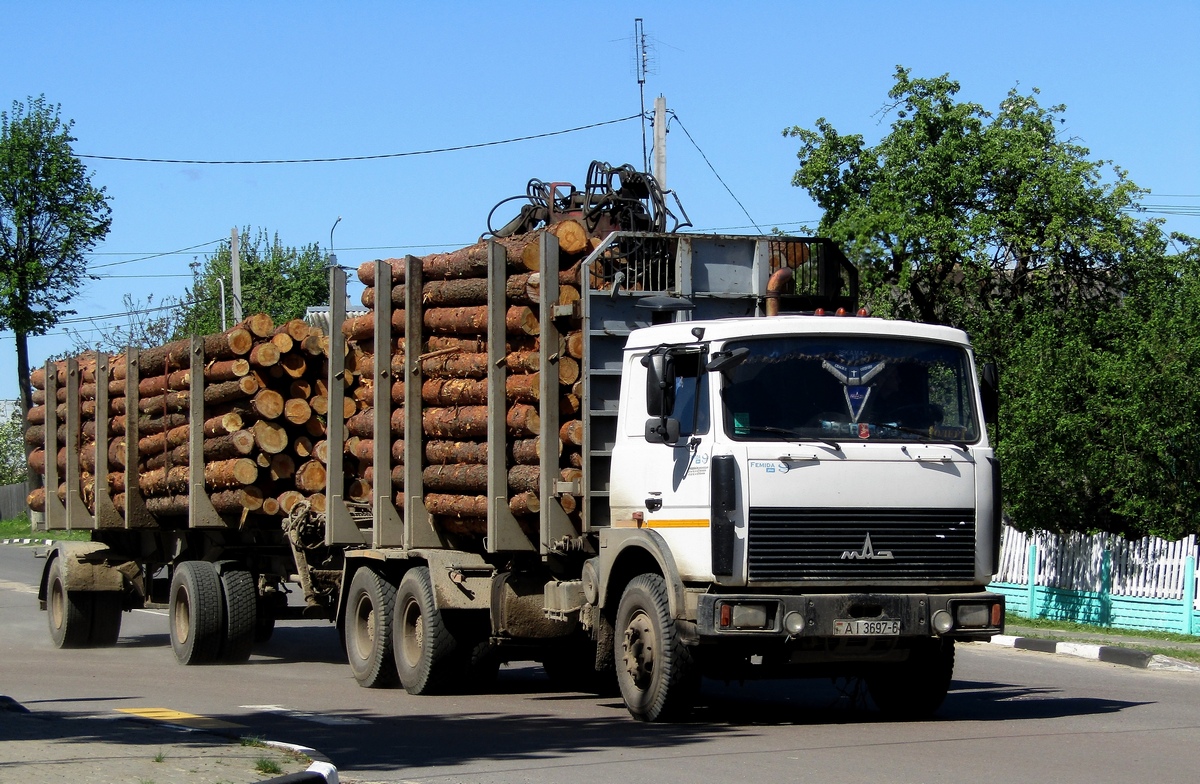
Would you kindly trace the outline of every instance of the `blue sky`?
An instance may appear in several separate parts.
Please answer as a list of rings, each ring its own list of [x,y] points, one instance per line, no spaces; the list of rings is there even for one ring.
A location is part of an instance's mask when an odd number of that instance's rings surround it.
[[[1190,208],[1193,215],[1166,214],[1169,229],[1200,234],[1200,2],[773,2],[437,3],[293,2],[0,2],[0,107],[42,93],[76,123],[77,154],[200,160],[324,158],[405,152],[473,144],[555,131],[636,115],[640,111],[633,45],[634,17],[642,17],[652,51],[646,105],[661,92],[695,145],[674,125],[668,138],[668,178],[697,228],[753,232],[751,223],[792,229],[821,216],[804,192],[790,185],[798,145],[780,130],[827,117],[839,131],[876,139],[888,130],[880,111],[898,63],[922,77],[948,73],[962,84],[961,97],[994,109],[1010,88],[1040,89],[1042,105],[1067,104],[1065,131],[1091,150],[1093,158],[1113,160],[1152,193],[1146,204]],[[484,231],[487,213],[500,199],[522,193],[529,178],[582,183],[590,161],[641,162],[641,124],[628,121],[561,136],[457,152],[356,162],[250,166],[163,164],[86,159],[94,178],[111,196],[113,230],[89,261],[103,278],[82,289],[72,306],[91,321],[72,325],[84,333],[121,326],[122,295],[182,296],[190,263],[238,226],[266,227],[288,245],[329,244],[330,228],[341,215],[333,241],[341,264],[468,245]],[[0,399],[16,397],[14,337],[0,332]],[[33,363],[72,346],[60,330],[29,342]],[[738,200],[714,176],[697,145]]]

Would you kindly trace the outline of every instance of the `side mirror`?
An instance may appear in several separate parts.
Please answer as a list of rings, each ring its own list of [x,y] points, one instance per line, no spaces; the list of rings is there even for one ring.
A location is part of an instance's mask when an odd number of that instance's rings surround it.
[[[996,363],[986,363],[981,369],[981,398],[985,423],[994,424],[998,423],[999,395],[999,378]]]
[[[675,403],[675,371],[673,359],[669,353],[651,353],[642,358],[642,364],[647,368],[646,401],[647,414],[652,417],[666,418],[673,412]]]
[[[709,372],[723,372],[737,366],[743,362],[748,358],[750,351],[748,347],[740,347],[729,351],[724,351],[718,352],[712,355],[707,364],[705,369]]]
[[[680,422],[674,418],[664,417],[647,419],[645,427],[645,438],[648,443],[660,443],[671,445],[678,443],[680,436]]]

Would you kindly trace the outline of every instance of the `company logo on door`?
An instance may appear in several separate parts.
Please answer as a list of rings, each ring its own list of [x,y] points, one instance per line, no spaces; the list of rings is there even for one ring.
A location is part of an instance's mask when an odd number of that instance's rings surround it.
[[[749,460],[749,467],[753,469],[764,469],[766,473],[786,473],[790,470],[787,462],[765,461],[761,461]]]

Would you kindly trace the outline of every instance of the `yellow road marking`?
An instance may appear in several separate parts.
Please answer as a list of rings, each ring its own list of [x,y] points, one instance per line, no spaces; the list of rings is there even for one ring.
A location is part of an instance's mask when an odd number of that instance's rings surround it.
[[[162,708],[147,707],[143,708],[118,708],[117,711],[144,718],[167,722],[197,729],[220,729],[245,728],[244,725],[228,722],[213,718]]]

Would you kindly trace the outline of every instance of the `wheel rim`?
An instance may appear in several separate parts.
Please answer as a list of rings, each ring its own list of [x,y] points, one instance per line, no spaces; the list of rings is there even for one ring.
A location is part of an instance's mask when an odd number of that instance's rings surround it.
[[[366,660],[369,656],[369,652],[373,649],[375,637],[375,607],[366,595],[359,599],[355,616],[356,621],[354,630],[355,652],[360,659]]]
[[[653,624],[646,613],[638,611],[630,620],[624,633],[624,668],[634,685],[641,690],[647,689],[654,675],[655,653],[657,637]]]
[[[190,615],[190,600],[186,588],[181,587],[176,593],[174,605],[174,627],[176,639],[182,644],[186,644],[190,635],[191,620]]]
[[[423,616],[418,602],[410,598],[405,604],[402,616],[403,628],[400,650],[406,665],[410,667],[415,667],[419,661],[424,639],[424,629]]]
[[[56,579],[52,582],[50,594],[49,610],[51,617],[51,621],[55,629],[61,629],[63,625],[65,613],[65,591],[60,581]]]

